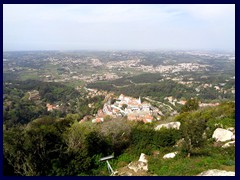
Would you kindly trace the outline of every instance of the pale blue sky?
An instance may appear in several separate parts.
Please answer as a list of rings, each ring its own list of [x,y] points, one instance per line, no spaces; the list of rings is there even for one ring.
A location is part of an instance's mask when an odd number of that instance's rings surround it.
[[[121,4],[115,5],[111,4],[107,5],[55,5],[45,4],[35,5],[31,4],[27,5],[14,5],[8,4],[3,6],[3,41],[4,51],[13,50],[83,50],[87,49],[92,50],[112,50],[123,49],[132,50],[167,49],[212,49],[235,50],[235,5],[229,4],[219,4],[183,5],[171,4],[147,5],[141,4],[127,5]]]

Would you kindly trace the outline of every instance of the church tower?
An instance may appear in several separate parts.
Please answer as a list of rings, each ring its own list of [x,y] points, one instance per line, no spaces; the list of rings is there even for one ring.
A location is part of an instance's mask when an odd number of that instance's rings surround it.
[[[138,103],[141,104],[141,99],[139,95]]]

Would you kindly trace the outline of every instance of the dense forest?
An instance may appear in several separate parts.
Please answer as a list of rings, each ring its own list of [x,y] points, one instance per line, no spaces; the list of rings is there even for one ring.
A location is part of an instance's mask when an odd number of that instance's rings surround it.
[[[74,88],[57,83],[51,83],[32,80],[25,81],[9,81],[8,83],[4,83],[3,88],[3,101],[4,111],[3,109],[4,124],[8,127],[14,126],[18,124],[26,124],[35,119],[44,116],[59,117],[63,117],[69,113],[77,113],[80,119],[88,114],[90,115],[96,113],[98,109],[102,107],[104,98],[103,96],[98,96],[90,98],[83,98],[85,94],[82,91],[81,93],[75,90]],[[58,104],[61,108],[57,111],[48,112],[46,108],[46,103]],[[38,91],[40,96],[39,100],[29,100],[29,93],[33,90]],[[91,108],[87,107],[89,103],[93,103],[95,105]]]
[[[95,83],[91,83],[86,86],[92,88],[101,89],[107,91],[112,91],[118,94],[122,93],[134,97],[145,97],[149,96],[157,100],[162,101],[165,97],[170,96],[177,98],[181,98],[183,97],[187,99],[193,97],[197,97],[201,100],[215,100],[234,99],[235,95],[231,93],[227,93],[219,92],[213,87],[207,89],[203,89],[202,88],[200,92],[196,92],[197,85],[187,86],[176,82],[170,79],[168,80],[163,80],[161,75],[158,73],[145,73],[147,74],[136,75],[138,76],[124,77],[116,80],[110,81],[99,81]],[[218,77],[210,76],[206,79],[201,79],[201,74],[197,73],[193,73],[188,76],[194,78],[199,84],[212,82],[214,84],[218,84],[225,81],[223,76]],[[235,87],[235,81],[236,80],[232,79],[225,83],[225,88]],[[186,76],[188,75],[186,72]]]

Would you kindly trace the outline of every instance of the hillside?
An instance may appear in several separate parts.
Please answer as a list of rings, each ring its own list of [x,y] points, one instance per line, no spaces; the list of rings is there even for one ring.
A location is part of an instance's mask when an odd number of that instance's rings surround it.
[[[90,122],[79,123],[77,117],[69,114],[63,118],[50,118],[44,117],[36,119],[24,126],[20,126],[4,129],[4,174],[7,175],[102,175],[108,175],[105,163],[99,161],[100,158],[114,153],[115,158],[109,161],[115,171],[126,166],[133,161],[137,161],[141,153],[147,154],[148,163],[147,175],[158,175],[162,176],[173,175],[185,175],[183,176],[195,175],[210,169],[217,169],[230,171],[234,171],[235,167],[235,146],[223,148],[222,146],[229,141],[221,142],[217,142],[212,137],[213,132],[218,128],[228,129],[235,126],[235,105],[231,102],[227,102],[215,107],[209,107],[183,113],[170,120],[173,121],[178,121],[182,123],[179,129],[169,129],[163,128],[159,130],[153,130],[164,122],[161,121],[150,124],[146,124],[129,121],[125,119],[119,119],[111,120],[98,124],[93,124]],[[164,155],[172,152],[179,152],[174,159],[163,159]]]

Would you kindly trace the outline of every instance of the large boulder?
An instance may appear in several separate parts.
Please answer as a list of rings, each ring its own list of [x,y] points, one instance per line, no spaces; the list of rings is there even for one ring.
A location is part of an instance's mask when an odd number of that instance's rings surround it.
[[[174,157],[179,153],[177,152],[174,152],[166,154],[163,156],[163,159],[175,158]]]
[[[177,122],[172,122],[159,125],[155,128],[155,130],[159,130],[164,127],[164,128],[171,129],[171,128],[174,129],[179,129],[181,124],[182,123],[175,121]]]
[[[219,128],[217,128],[214,132],[212,136],[212,138],[214,138],[217,142],[221,141],[219,142],[224,142],[232,139],[233,134],[234,133],[230,131],[225,129]]]
[[[208,170],[201,173],[196,176],[235,176],[235,172],[231,171],[227,171],[223,170],[211,169],[213,170]]]

